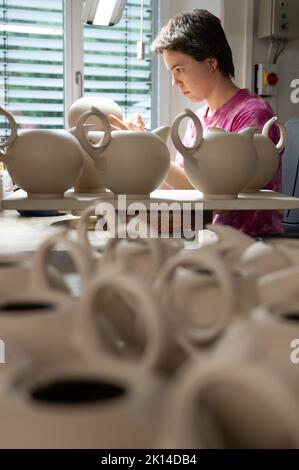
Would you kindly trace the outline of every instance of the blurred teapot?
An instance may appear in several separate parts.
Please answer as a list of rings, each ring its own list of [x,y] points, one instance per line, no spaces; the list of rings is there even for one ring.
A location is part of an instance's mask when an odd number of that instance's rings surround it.
[[[93,159],[106,187],[116,194],[125,194],[132,197],[138,196],[146,197],[160,185],[164,179],[168,171],[170,164],[170,156],[169,151],[165,143],[160,136],[166,137],[165,127],[159,128],[151,132],[145,131],[112,131],[108,120],[104,113],[93,107],[90,111],[82,115],[77,126],[76,135],[83,148]],[[98,144],[91,144],[84,130],[84,124],[93,114],[101,120],[104,131]]]
[[[221,258],[217,256],[209,246],[195,250],[191,253],[182,251],[168,260],[168,261],[158,274],[154,287],[163,312],[170,325],[176,340],[188,354],[192,354],[209,343],[216,342],[232,321],[236,308],[236,300],[234,294],[233,278]]]
[[[157,425],[160,412],[160,403],[165,391],[164,381],[157,377],[134,366],[117,363],[106,358],[100,362],[97,358],[86,360],[76,353],[71,357],[65,357],[58,360],[49,360],[26,364],[13,368],[2,374],[0,386],[0,409],[3,425],[7,431],[0,444],[0,448],[69,448],[116,448],[152,448],[157,431]]]
[[[10,124],[11,129],[11,133],[8,139],[0,143],[0,158],[6,165],[9,173],[15,183],[28,193],[28,198],[59,198],[63,197],[65,191],[74,185],[82,170],[82,153],[80,145],[75,138],[68,132],[64,130],[48,130],[36,129],[24,130],[17,132],[16,122],[10,113],[0,107],[0,115],[5,116]]]
[[[251,181],[255,174],[258,163],[258,157],[253,142],[254,128],[247,128],[237,133],[226,132],[222,129],[216,128],[210,128],[204,131],[199,118],[190,110],[186,108],[185,112],[177,116],[172,126],[171,133],[172,140],[177,150],[181,153],[184,158],[184,168],[187,176],[193,186],[203,193],[205,197],[212,198],[221,198],[236,197],[239,192]],[[182,120],[188,116],[194,123],[196,130],[196,138],[194,144],[190,147],[186,147],[182,142],[179,135],[179,126]]]
[[[230,355],[218,356],[199,364],[193,360],[180,370],[173,382],[162,409],[160,425],[160,432],[156,444],[159,448],[182,449],[257,449],[298,448],[299,429],[298,424],[298,401],[296,396],[273,370],[264,363],[254,362],[241,362],[233,356],[233,347]]]

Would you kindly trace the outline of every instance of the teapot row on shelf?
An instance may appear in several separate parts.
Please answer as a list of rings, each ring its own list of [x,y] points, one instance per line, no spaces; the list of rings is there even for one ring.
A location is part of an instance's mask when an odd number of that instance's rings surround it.
[[[18,132],[15,120],[9,112],[0,107],[0,114],[8,120],[11,130],[10,136],[0,143],[0,158],[5,164],[14,182],[28,193],[28,198],[61,198],[68,189],[74,186],[77,192],[98,193],[107,188],[116,194],[123,194],[147,197],[153,191],[158,188],[165,178],[170,168],[170,154],[166,143],[170,130],[173,143],[184,158],[185,172],[192,185],[207,197],[236,197],[239,192],[256,192],[265,186],[274,176],[279,166],[279,154],[286,144],[286,130],[274,117],[266,123],[261,134],[252,128],[243,130],[238,133],[230,133],[218,128],[209,128],[203,132],[200,120],[192,111],[187,110],[176,118],[171,128],[163,126],[153,131],[112,131],[108,118],[111,113],[122,119],[122,114],[118,105],[108,98],[91,97],[80,99],[74,102],[69,112],[70,131],[58,130],[26,129]],[[193,120],[196,131],[195,141],[190,147],[186,147],[179,137],[179,126],[184,117]],[[278,125],[280,132],[280,139],[276,147],[269,137],[269,131],[274,124]]]

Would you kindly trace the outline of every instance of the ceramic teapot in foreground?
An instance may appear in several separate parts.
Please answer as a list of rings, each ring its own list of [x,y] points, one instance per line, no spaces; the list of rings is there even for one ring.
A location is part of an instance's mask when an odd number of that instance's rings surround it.
[[[236,300],[234,294],[233,278],[222,261],[208,246],[191,252],[181,252],[169,259],[158,275],[154,287],[162,311],[171,327],[176,342],[189,354],[196,352],[204,346],[216,342],[226,329],[231,325],[236,309]]]
[[[25,274],[29,279],[27,284],[16,289],[1,293],[0,312],[0,330],[1,338],[5,342],[11,338],[15,344],[26,351],[34,358],[40,360],[51,357],[61,357],[74,351],[70,332],[73,326],[77,305],[76,300],[69,293],[51,289],[47,272],[48,259],[52,249],[58,244],[63,244],[66,248],[80,277],[82,285],[88,284],[91,265],[81,246],[68,238],[64,232],[54,234],[43,242],[35,253],[30,271]]]
[[[169,169],[170,163],[170,156],[169,151],[165,143],[159,135],[165,136],[165,128],[163,127],[151,132],[145,131],[112,131],[108,120],[104,113],[93,107],[90,111],[81,116],[77,128],[76,135],[83,148],[93,159],[106,187],[116,194],[125,194],[129,197],[146,197],[160,185],[164,179]],[[99,143],[95,144],[91,144],[85,133],[84,125],[91,115],[97,116],[101,121],[103,125],[104,132]]]
[[[15,183],[28,193],[28,198],[62,198],[66,190],[73,186],[80,175],[83,163],[81,147],[77,140],[68,132],[64,130],[50,130],[36,129],[24,130],[17,132],[16,122],[11,114],[0,107],[0,115],[5,116],[9,123],[11,128],[11,133],[8,139],[0,143],[0,158],[5,164],[11,177]]]
[[[285,127],[279,122],[277,117],[273,117],[269,121],[265,123],[261,134],[255,134],[254,137],[253,142],[257,152],[258,158],[258,167],[255,176],[248,186],[244,190],[244,192],[257,192],[272,180],[278,169],[280,160],[280,152],[282,152],[286,144],[287,134]],[[269,137],[270,128],[275,124],[276,124],[280,132],[280,138],[278,143],[276,146]]]
[[[220,355],[201,364],[191,361],[177,374],[163,407],[160,427],[161,431],[156,443],[159,448],[184,449],[248,449],[265,448],[269,449],[286,448],[298,448],[299,437],[298,414],[299,409],[296,395],[287,386],[271,369],[257,362],[244,363],[233,357],[233,350],[232,355],[223,357]]]
[[[172,126],[171,133],[172,140],[177,150],[181,153],[184,158],[184,168],[187,176],[193,186],[203,193],[206,198],[236,198],[238,193],[249,184],[256,172],[258,164],[258,157],[253,142],[254,128],[248,128],[236,133],[227,132],[218,128],[210,128],[204,131],[199,118],[190,110],[186,108],[185,112],[177,116]],[[187,117],[192,120],[196,129],[196,138],[194,144],[190,147],[186,147],[182,142],[179,135],[179,127],[182,120]]]
[[[88,96],[77,99],[71,106],[68,113],[68,122],[71,134],[76,136],[76,127],[82,115],[91,109],[92,106],[96,107],[108,117],[111,113],[121,120],[123,120],[123,115],[121,109],[117,103],[111,99],[106,97]],[[83,153],[83,170],[74,187],[75,192],[80,193],[101,193],[106,191],[101,175],[101,171],[98,171],[94,162],[87,152],[82,149]],[[94,131],[99,131],[103,130],[100,121],[93,116],[90,116],[86,123],[88,127]]]
[[[157,431],[157,425],[160,412],[160,403],[165,392],[165,386],[162,380],[141,371],[135,367],[110,361],[87,360],[74,354],[72,358],[64,358],[59,361],[53,360],[26,365],[10,370],[1,376],[0,391],[0,410],[3,426],[6,430],[0,444],[0,448],[66,448],[70,449],[85,448],[127,449],[136,448],[152,448]]]

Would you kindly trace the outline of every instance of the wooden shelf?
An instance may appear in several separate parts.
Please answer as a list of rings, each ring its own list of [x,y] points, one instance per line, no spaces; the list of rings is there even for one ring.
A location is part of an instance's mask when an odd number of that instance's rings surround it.
[[[148,209],[157,210],[157,204],[162,203],[166,203],[165,207],[161,206],[158,210],[167,210],[170,203],[177,203],[178,210],[190,205],[190,209],[215,210],[272,210],[299,209],[299,198],[290,197],[284,194],[263,190],[258,193],[249,193],[239,194],[238,198],[208,199],[204,199],[201,192],[195,190],[159,190],[152,192],[149,198],[122,199],[123,207],[127,207],[136,202],[142,203]],[[107,202],[112,203],[113,207],[118,208],[118,198],[113,193],[109,192],[97,194],[77,194],[71,190],[65,193],[65,197],[60,199],[28,199],[25,191],[19,190],[16,192],[5,196],[1,202],[1,208],[8,210],[53,210],[80,211],[94,202]]]

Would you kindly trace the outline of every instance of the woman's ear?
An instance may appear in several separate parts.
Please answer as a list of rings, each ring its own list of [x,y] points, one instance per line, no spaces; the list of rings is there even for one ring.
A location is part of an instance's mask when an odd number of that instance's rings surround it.
[[[207,58],[207,63],[211,72],[215,72],[217,70],[218,66],[218,64],[217,59],[210,57],[212,58]]]

